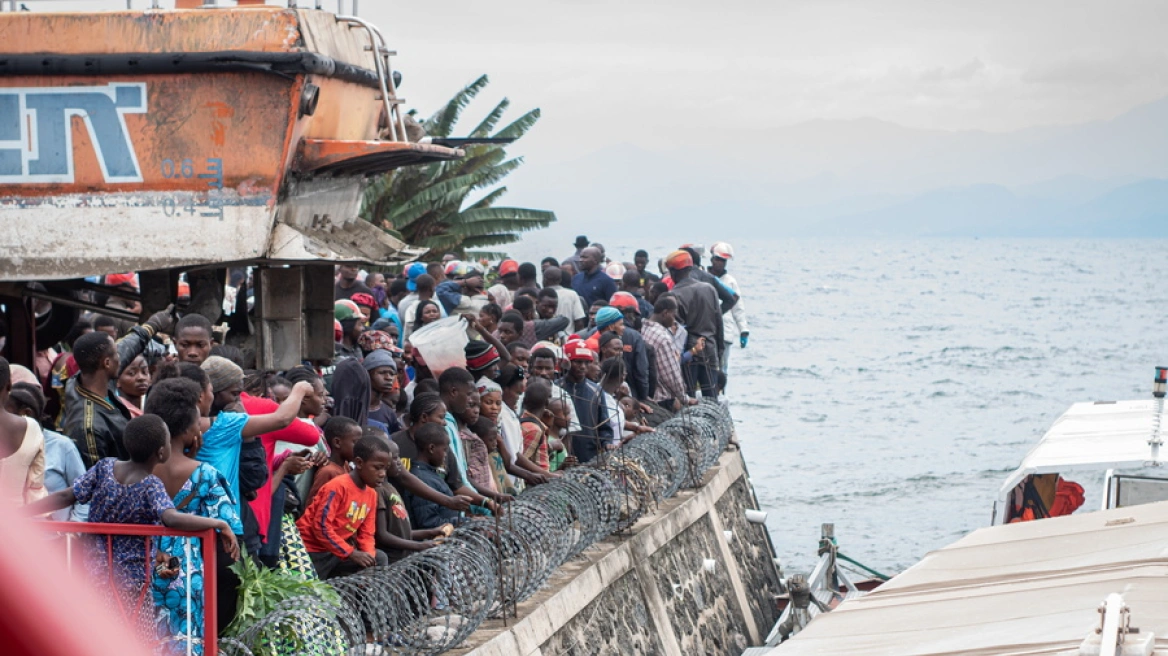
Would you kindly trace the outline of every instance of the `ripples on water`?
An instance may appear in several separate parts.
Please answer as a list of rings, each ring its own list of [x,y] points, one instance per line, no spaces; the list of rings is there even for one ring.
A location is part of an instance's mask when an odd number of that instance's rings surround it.
[[[843,552],[881,571],[903,571],[926,553],[989,523],[996,488],[1054,419],[1076,401],[1150,397],[1153,365],[1168,364],[1164,323],[1168,320],[1168,242],[1158,241],[929,240],[736,242],[731,269],[743,286],[752,328],[749,349],[733,348],[729,389],[744,453],[777,550],[788,571],[810,571],[822,522],[833,522]],[[529,258],[547,251],[525,244],[515,255]],[[636,245],[609,255],[629,260]],[[645,245],[656,258],[671,248]],[[1089,491],[1087,504],[1097,504],[1097,496]]]
[[[988,523],[997,486],[1059,413],[1075,401],[1149,397],[1153,365],[1166,361],[1164,320],[1168,315],[1168,243],[1124,241],[926,240],[870,242],[784,242],[736,245],[738,257],[733,270],[745,286],[753,328],[750,348],[732,353],[731,391],[745,454],[778,551],[790,570],[811,568],[821,522],[834,522],[842,551],[879,570],[901,571],[928,552]]]

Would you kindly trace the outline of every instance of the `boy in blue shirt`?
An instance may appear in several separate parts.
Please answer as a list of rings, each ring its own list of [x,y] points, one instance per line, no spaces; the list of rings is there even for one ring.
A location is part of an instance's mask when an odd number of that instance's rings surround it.
[[[410,469],[411,473],[433,489],[447,496],[453,496],[453,493],[445,481],[446,472],[443,468],[450,442],[444,428],[436,424],[428,423],[417,428],[414,434],[414,440],[418,450],[418,457],[411,461]],[[405,501],[414,527],[421,529],[434,529],[448,523],[457,525],[463,520],[460,513],[406,492]]]

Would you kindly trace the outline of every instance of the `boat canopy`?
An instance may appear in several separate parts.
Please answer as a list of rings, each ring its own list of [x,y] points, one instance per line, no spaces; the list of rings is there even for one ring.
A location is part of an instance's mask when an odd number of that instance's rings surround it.
[[[1005,480],[998,493],[999,505],[1006,501],[1011,491],[1029,475],[1067,472],[1077,470],[1127,469],[1163,465],[1168,459],[1162,450],[1149,444],[1163,415],[1163,405],[1152,399],[1109,402],[1078,402],[1057,419],[1037,444],[1023,459],[1019,467]]]
[[[1110,593],[1121,592],[1131,611],[1131,623],[1143,636],[1154,631],[1158,650],[1168,648],[1168,501],[1151,504],[980,529],[937,551],[866,596],[846,601],[830,613],[823,613],[804,630],[772,651],[773,656],[796,656],[800,654],[935,654],[1072,653],[1099,624],[1098,607]]]

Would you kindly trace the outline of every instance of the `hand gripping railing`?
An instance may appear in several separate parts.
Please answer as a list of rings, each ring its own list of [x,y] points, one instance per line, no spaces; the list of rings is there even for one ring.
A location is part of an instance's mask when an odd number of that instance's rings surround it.
[[[112,549],[113,536],[143,536],[147,557],[145,563],[145,581],[148,588],[154,575],[153,549],[153,538],[166,536],[202,539],[204,609],[203,656],[218,656],[217,640],[218,636],[216,596],[216,534],[214,530],[196,531],[180,531],[157,525],[116,524],[45,521],[32,524],[48,533],[59,533],[65,535],[67,567],[71,572],[74,568],[74,550],[73,545],[78,534],[99,536],[105,536],[105,547],[107,555]],[[187,569],[187,617],[191,614],[190,542],[188,540],[185,562]],[[188,656],[192,653],[193,641],[188,638],[185,650]]]

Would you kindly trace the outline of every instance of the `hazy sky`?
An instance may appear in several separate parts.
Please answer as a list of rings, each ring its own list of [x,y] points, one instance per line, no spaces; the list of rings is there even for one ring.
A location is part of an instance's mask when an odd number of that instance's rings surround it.
[[[1109,118],[1135,106],[1168,95],[1168,0],[1009,0],[736,0],[710,1],[579,0],[440,0],[436,2],[360,1],[360,14],[378,24],[400,54],[394,66],[406,77],[401,95],[426,114],[482,72],[491,75],[492,87],[470,111],[473,118],[488,110],[488,101],[510,96],[516,110],[539,107],[545,112],[540,127],[523,143],[523,151],[549,161],[569,159],[626,141],[650,150],[669,150],[686,141],[726,142],[742,131],[786,125],[808,120],[873,117],[917,128],[1004,131],[1037,125],[1062,124]],[[98,2],[24,0],[36,10],[99,8]],[[324,0],[326,8],[335,9],[337,0]],[[117,7],[122,0],[107,0],[106,7]],[[133,0],[135,7],[145,7],[149,0]],[[297,0],[307,8],[315,0]]]
[[[652,150],[671,149],[681,142],[733,140],[736,132],[818,119],[878,118],[909,126],[934,129],[1008,131],[1024,127],[1104,119],[1168,94],[1168,1],[1085,2],[977,2],[839,0],[691,2],[476,0],[411,3],[363,0],[360,13],[380,25],[400,55],[394,66],[406,76],[401,95],[426,113],[480,73],[489,73],[493,84],[471,116],[487,111],[490,100],[508,95],[517,109],[541,107],[545,118],[524,144],[524,151],[546,162],[573,157],[625,141]]]

